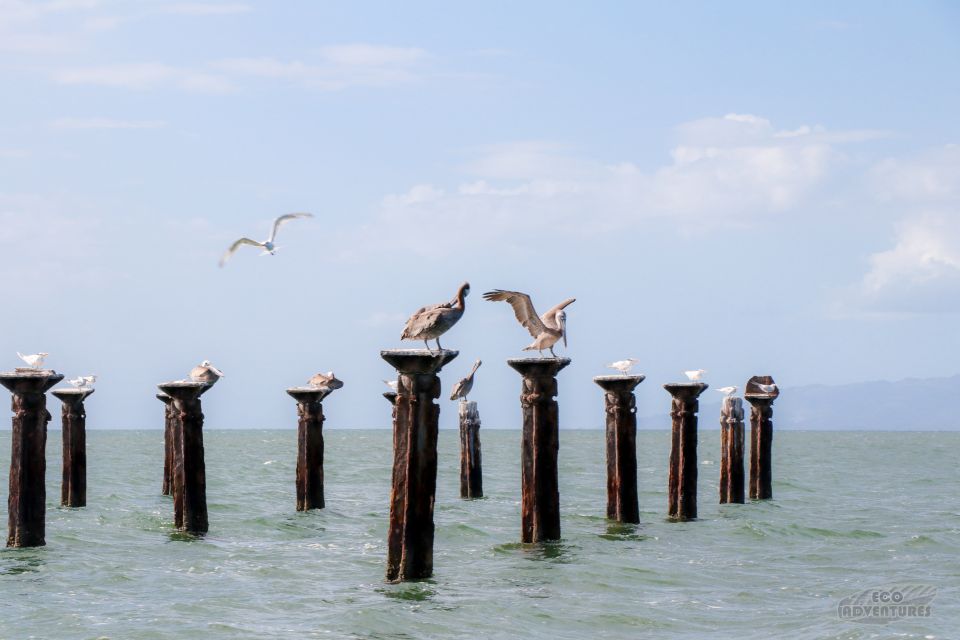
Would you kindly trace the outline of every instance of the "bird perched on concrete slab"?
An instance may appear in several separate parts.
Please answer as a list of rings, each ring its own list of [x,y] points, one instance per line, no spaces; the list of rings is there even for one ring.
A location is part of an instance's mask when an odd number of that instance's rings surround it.
[[[472,389],[474,380],[474,375],[482,363],[479,358],[474,364],[470,374],[456,383],[453,388],[451,393],[450,400],[462,399],[460,400],[466,403],[468,395]]]
[[[274,255],[278,249],[274,244],[278,230],[282,225],[291,220],[302,218],[309,218],[314,216],[310,213],[292,213],[278,216],[273,222],[271,232],[269,238],[264,241],[256,241],[246,237],[243,237],[235,241],[227,250],[221,258],[218,266],[223,267],[229,258],[243,245],[258,247],[264,251],[260,255]]]
[[[212,384],[216,382],[225,375],[208,360],[204,360],[201,364],[193,368],[189,374],[189,380],[195,382],[202,382]]]
[[[38,369],[42,367],[45,359],[49,354],[45,352],[40,352],[36,354],[26,355],[17,352],[17,356],[31,368]]]
[[[337,379],[333,371],[330,371],[325,374],[321,373],[317,373],[308,380],[308,385],[320,389],[324,389],[335,390],[343,387],[343,383],[341,380]]]
[[[624,360],[616,361],[607,365],[606,367],[620,371],[623,375],[627,375],[632,370],[634,366],[640,362],[639,359],[633,358],[629,358]]]
[[[91,388],[97,379],[97,375],[89,375],[87,376],[78,376],[77,378],[65,380],[67,383],[81,390]]]
[[[423,340],[428,350],[432,351],[427,341],[431,339],[436,340],[438,350],[443,350],[439,342],[439,337],[455,325],[461,318],[465,309],[465,299],[471,289],[469,283],[464,282],[459,288],[457,294],[451,301],[423,307],[415,312],[408,320],[401,335],[401,340]]]
[[[732,396],[737,390],[737,386],[727,386],[716,389],[716,391],[723,393],[726,397]]]
[[[757,383],[756,385],[758,389],[765,393],[772,393],[778,390],[777,384],[763,384]]]
[[[396,380],[383,380],[384,383],[389,387],[391,391],[396,392],[398,391],[398,381]]]
[[[565,307],[575,302],[575,298],[568,299],[553,307],[541,316],[537,314],[529,295],[521,292],[501,290],[497,289],[483,294],[484,299],[491,301],[505,301],[511,305],[518,321],[534,337],[534,342],[523,348],[524,351],[537,350],[542,354],[542,349],[549,349],[552,356],[557,357],[552,347],[561,339],[567,345]]]
[[[702,377],[707,371],[703,369],[698,369],[696,370],[692,370],[684,371],[684,373],[689,380],[696,382],[700,381]]]

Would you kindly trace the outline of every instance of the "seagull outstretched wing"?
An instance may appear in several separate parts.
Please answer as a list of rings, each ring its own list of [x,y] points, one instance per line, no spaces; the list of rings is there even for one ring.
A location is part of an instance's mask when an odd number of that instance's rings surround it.
[[[261,243],[244,237],[235,241],[222,256],[219,262],[219,266],[223,267],[227,261],[237,250],[241,245],[248,245],[258,247],[263,247],[265,243]]]
[[[282,225],[291,220],[301,218],[311,218],[314,216],[310,213],[291,213],[289,214],[281,215],[274,220],[270,236],[268,242],[274,242],[278,231]]]

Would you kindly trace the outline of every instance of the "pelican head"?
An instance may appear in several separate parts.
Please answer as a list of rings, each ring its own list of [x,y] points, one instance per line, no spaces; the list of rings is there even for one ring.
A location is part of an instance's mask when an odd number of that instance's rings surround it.
[[[563,338],[564,346],[567,347],[566,320],[566,313],[561,309],[556,316],[559,331],[560,331]]]

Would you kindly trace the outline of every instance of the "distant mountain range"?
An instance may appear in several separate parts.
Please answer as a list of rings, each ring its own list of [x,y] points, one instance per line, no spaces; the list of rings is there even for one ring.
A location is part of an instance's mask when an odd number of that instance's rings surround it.
[[[923,379],[911,378],[895,382],[877,381],[834,386],[814,385],[782,388],[780,397],[774,402],[774,429],[851,430],[960,430],[960,407],[956,401],[960,393],[960,375],[950,377]],[[700,403],[699,424],[701,429],[719,428],[720,403],[712,401]],[[641,428],[663,428],[669,426],[669,418],[662,413],[639,418],[638,423]]]

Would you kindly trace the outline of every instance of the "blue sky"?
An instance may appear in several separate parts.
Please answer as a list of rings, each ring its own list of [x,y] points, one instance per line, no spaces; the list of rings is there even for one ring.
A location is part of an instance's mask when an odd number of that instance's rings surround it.
[[[463,279],[473,285],[466,316],[442,341],[462,354],[443,374],[445,390],[479,357],[485,360],[474,392],[486,426],[517,426],[519,380],[504,362],[530,341],[505,304],[484,303],[479,294],[494,287],[528,291],[541,311],[567,297],[571,366],[561,374],[561,422],[568,427],[600,426],[602,393],[590,380],[608,361],[637,356],[648,379],[638,391],[641,415],[670,407],[661,385],[702,366],[711,385],[741,384],[752,374],[773,374],[783,387],[956,374],[960,293],[960,9],[950,3],[527,3],[115,2],[108,0],[0,1],[0,290],[6,303],[0,319],[0,352],[14,368],[16,351],[52,353],[47,364],[70,375],[94,372],[102,378],[88,408],[90,427],[159,427],[162,407],[153,397],[156,382],[181,377],[198,360],[209,358],[228,375],[205,399],[208,427],[286,427],[295,425],[294,403],[282,390],[332,368],[347,384],[326,402],[329,427],[387,426],[390,417],[380,380],[392,373],[377,351],[396,346],[405,317],[421,305],[449,299]],[[235,236],[264,236],[274,215],[305,209],[317,218],[285,227],[275,258],[242,251],[221,271],[216,260]],[[442,426],[454,425],[454,405],[442,401]]]

